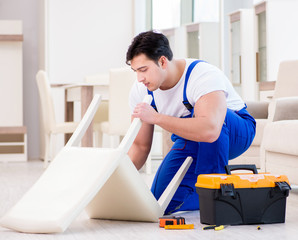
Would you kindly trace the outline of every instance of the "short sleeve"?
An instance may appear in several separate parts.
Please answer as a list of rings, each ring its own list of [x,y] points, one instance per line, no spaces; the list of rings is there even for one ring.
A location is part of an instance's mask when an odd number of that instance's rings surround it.
[[[192,72],[192,73],[189,80],[187,88],[187,97],[189,102],[193,105],[203,96],[209,93],[216,91],[224,91],[227,98],[228,96],[228,92],[227,88],[225,84],[225,80],[226,76],[222,73],[219,71],[215,70],[206,71],[202,74],[196,74],[196,72]]]

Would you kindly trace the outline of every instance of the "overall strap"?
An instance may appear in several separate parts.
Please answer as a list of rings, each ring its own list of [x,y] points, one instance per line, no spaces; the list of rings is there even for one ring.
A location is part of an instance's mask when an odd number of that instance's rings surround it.
[[[196,65],[197,64],[200,62],[206,62],[202,60],[196,60],[192,62],[189,66],[186,73],[184,86],[183,93],[183,101],[182,101],[186,108],[191,112],[191,117],[193,114],[193,107],[189,102],[187,98],[186,92],[187,86],[188,81],[191,73],[193,69]]]
[[[158,112],[155,102],[153,92],[147,89],[148,95],[149,93],[152,97],[152,99],[151,106]]]
[[[186,95],[186,90],[189,77],[193,69],[196,65],[197,63],[202,62],[206,62],[202,60],[194,60],[190,65],[187,70],[185,80],[183,94],[183,103],[187,109],[191,112],[191,117],[193,114],[193,107],[189,102]],[[152,97],[152,101],[151,106],[158,112],[155,102],[153,92],[147,89],[148,95],[149,93]]]

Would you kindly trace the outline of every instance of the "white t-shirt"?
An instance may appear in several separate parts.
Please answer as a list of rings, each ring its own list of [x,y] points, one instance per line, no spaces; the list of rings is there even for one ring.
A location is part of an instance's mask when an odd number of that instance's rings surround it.
[[[225,92],[227,107],[232,110],[240,110],[245,106],[244,102],[234,89],[231,83],[221,70],[214,66],[205,62],[199,62],[193,69],[191,73],[187,84],[186,95],[189,102],[193,107],[198,100],[198,99],[204,95],[214,91],[221,90]],[[184,72],[180,80],[173,88],[166,90],[156,89],[153,93],[156,106],[159,113],[165,114],[170,116],[179,117],[187,116],[190,112],[186,108],[182,102],[183,100],[183,91],[186,73],[189,66],[195,59],[186,59],[186,64]],[[144,84],[136,81],[133,86],[130,92],[130,106],[132,111],[138,103],[142,102],[144,96],[148,94],[147,89]]]

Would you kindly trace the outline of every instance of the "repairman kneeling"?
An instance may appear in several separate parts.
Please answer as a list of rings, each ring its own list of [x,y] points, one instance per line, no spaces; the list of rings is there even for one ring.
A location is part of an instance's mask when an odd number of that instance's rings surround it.
[[[246,110],[246,105],[234,89],[229,80],[220,69],[204,61],[192,59],[174,59],[168,40],[164,35],[153,31],[138,34],[133,40],[127,52],[126,61],[137,74],[137,80],[130,91],[130,105],[133,111],[132,118],[140,118],[143,124],[128,154],[138,170],[144,165],[151,148],[154,126],[155,124],[172,133],[173,146],[162,162],[156,174],[151,190],[154,196],[158,199],[188,155],[193,158],[193,162],[165,212],[167,214],[177,211],[199,209],[199,198],[195,188],[196,179],[199,174],[218,173],[225,173],[225,167],[230,159],[236,158],[249,148],[255,135],[255,120]],[[154,97],[151,106],[141,101],[147,93]]]

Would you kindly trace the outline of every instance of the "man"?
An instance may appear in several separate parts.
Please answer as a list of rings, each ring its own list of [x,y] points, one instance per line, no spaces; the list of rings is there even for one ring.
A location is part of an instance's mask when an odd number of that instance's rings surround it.
[[[206,62],[192,59],[174,59],[168,40],[163,34],[152,31],[148,31],[140,34],[134,38],[127,52],[126,61],[137,74],[137,81],[132,88],[130,94],[130,105],[133,110],[132,118],[141,118],[142,126],[128,154],[138,170],[145,162],[151,147],[153,132],[155,124],[172,133],[173,146],[161,164],[156,174],[151,190],[155,197],[159,198],[187,156],[191,156],[194,160],[176,192],[166,211],[166,215],[179,210],[199,210],[199,198],[196,192],[195,185],[198,175],[204,173],[225,173],[224,168],[228,161],[240,155],[250,146],[255,134],[255,121],[245,109],[245,104],[233,88],[230,82],[219,69]],[[151,106],[141,101],[146,94],[152,94],[153,100]]]

